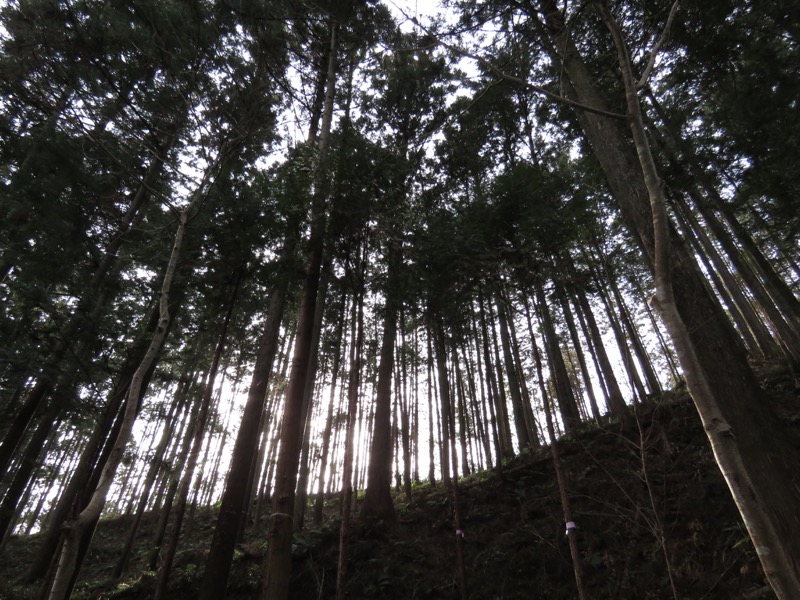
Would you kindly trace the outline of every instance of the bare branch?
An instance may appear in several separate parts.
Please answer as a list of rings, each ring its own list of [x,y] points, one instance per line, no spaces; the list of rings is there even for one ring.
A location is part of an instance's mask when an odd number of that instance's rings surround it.
[[[656,58],[660,48],[667,38],[676,13],[679,6],[679,0],[675,0],[671,8],[665,25],[661,35],[652,48],[646,67],[640,78],[636,83],[636,88],[639,89],[645,87],[654,67]]]
[[[549,91],[541,86],[531,83],[524,79],[507,73],[488,60],[459,47],[444,41],[426,27],[415,17],[410,17],[403,13],[406,18],[425,31],[438,44],[461,56],[474,60],[501,79],[517,84],[544,96],[548,99],[586,111],[616,119],[627,119],[626,115],[600,109],[574,101]]]

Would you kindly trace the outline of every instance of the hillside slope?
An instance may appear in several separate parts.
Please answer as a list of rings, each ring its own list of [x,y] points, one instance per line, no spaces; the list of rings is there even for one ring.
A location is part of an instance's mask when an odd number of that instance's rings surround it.
[[[622,430],[619,425],[591,426],[559,442],[585,567],[587,587],[593,598],[672,598],[670,574],[679,599],[726,598],[773,598],[722,478],[714,462],[698,417],[684,395],[640,407],[637,420]],[[482,472],[460,480],[469,599],[571,599],[577,596],[552,461],[548,448],[526,454],[505,466],[502,473]],[[397,496],[399,522],[395,528],[357,523],[350,545],[350,598],[415,599],[458,598],[452,497],[441,484],[415,486],[411,503]],[[107,580],[125,534],[126,518],[102,522],[74,598],[143,599],[148,597],[154,577],[134,561],[130,575],[120,583]],[[333,597],[338,541],[337,500],[328,502],[329,518],[323,528],[305,530],[296,536],[292,599],[303,600]],[[213,527],[214,511],[201,509],[176,561],[169,597],[176,600],[195,597]],[[264,545],[258,538],[249,540],[237,551],[228,598],[257,599]],[[13,538],[0,569],[0,597],[17,600],[35,597],[35,590],[14,583],[35,547],[36,539]],[[144,523],[136,560],[143,561],[156,519],[152,515]]]

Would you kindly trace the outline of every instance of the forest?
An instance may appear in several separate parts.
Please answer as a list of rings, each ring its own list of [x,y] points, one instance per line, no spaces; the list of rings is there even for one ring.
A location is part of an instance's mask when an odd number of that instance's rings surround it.
[[[0,563],[18,563],[0,598],[121,598],[134,577],[141,598],[412,598],[380,577],[363,586],[367,539],[414,546],[409,516],[425,505],[441,507],[447,543],[447,586],[412,592],[418,598],[534,598],[537,591],[476,590],[476,563],[486,567],[489,549],[477,556],[468,524],[489,511],[511,520],[491,486],[512,482],[521,507],[546,488],[560,561],[536,572],[541,598],[698,598],[680,548],[703,534],[705,513],[718,505],[749,558],[745,567],[726,563],[703,597],[734,598],[722,588],[734,572],[761,580],[761,598],[800,599],[800,300],[800,1],[448,0],[438,3],[367,0],[8,0],[0,4]],[[582,525],[588,496],[611,481],[636,507],[663,572],[650,593],[610,587],[613,559]],[[700,495],[670,516],[657,496],[690,484],[689,475],[669,478],[668,456],[692,463]],[[311,536],[323,543],[330,563],[312,594],[300,557]],[[106,592],[86,591],[86,573],[107,553]],[[232,593],[250,556],[256,556],[251,590]],[[542,588],[556,570],[567,580],[565,596]],[[183,594],[189,553],[197,554],[189,591]],[[686,536],[669,542],[667,521]],[[658,457],[646,452],[662,439]]]

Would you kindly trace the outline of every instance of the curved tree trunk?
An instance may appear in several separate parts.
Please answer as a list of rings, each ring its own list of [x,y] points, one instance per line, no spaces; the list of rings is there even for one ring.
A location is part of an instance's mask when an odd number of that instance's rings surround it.
[[[106,304],[99,299],[99,292],[109,273],[117,262],[117,255],[127,235],[141,217],[141,210],[150,196],[149,190],[163,165],[163,156],[158,156],[149,167],[142,183],[133,195],[130,205],[122,220],[122,224],[118,232],[105,249],[103,257],[88,282],[74,312],[66,324],[61,327],[59,340],[42,367],[34,387],[28,393],[10,426],[6,431],[0,449],[0,480],[4,476],[16,449],[23,438],[36,412],[52,391],[64,366],[64,359],[75,342],[75,336],[93,332],[92,322],[96,321]]]
[[[179,224],[174,243],[161,288],[159,306],[160,314],[158,323],[149,347],[132,380],[128,392],[123,420],[110,455],[105,462],[100,480],[88,504],[81,512],[76,519],[67,525],[66,539],[60,555],[58,565],[50,591],[49,600],[65,600],[69,597],[76,573],[81,568],[78,560],[79,548],[85,530],[98,519],[105,504],[106,496],[131,435],[138,408],[140,394],[146,374],[155,360],[166,334],[170,322],[169,303],[169,296],[182,246],[188,216],[186,211],[182,211],[179,216]]]

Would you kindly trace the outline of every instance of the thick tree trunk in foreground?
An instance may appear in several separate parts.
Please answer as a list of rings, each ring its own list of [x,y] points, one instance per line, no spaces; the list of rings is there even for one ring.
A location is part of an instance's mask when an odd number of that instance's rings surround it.
[[[587,112],[580,113],[585,130],[629,227],[639,240],[656,274],[658,304],[674,342],[691,393],[705,427],[718,464],[730,488],[771,585],[779,597],[787,600],[800,597],[800,514],[796,511],[800,500],[797,481],[800,465],[783,426],[772,413],[746,361],[742,346],[718,305],[709,295],[692,259],[679,244],[671,244],[661,188],[645,136],[629,60],[621,35],[606,6],[599,3],[599,9],[614,37],[621,63],[628,109],[639,161],[631,156],[628,144],[616,121]],[[559,57],[579,100],[599,108],[604,105],[574,44],[568,39],[562,16],[553,0],[541,0]]]

